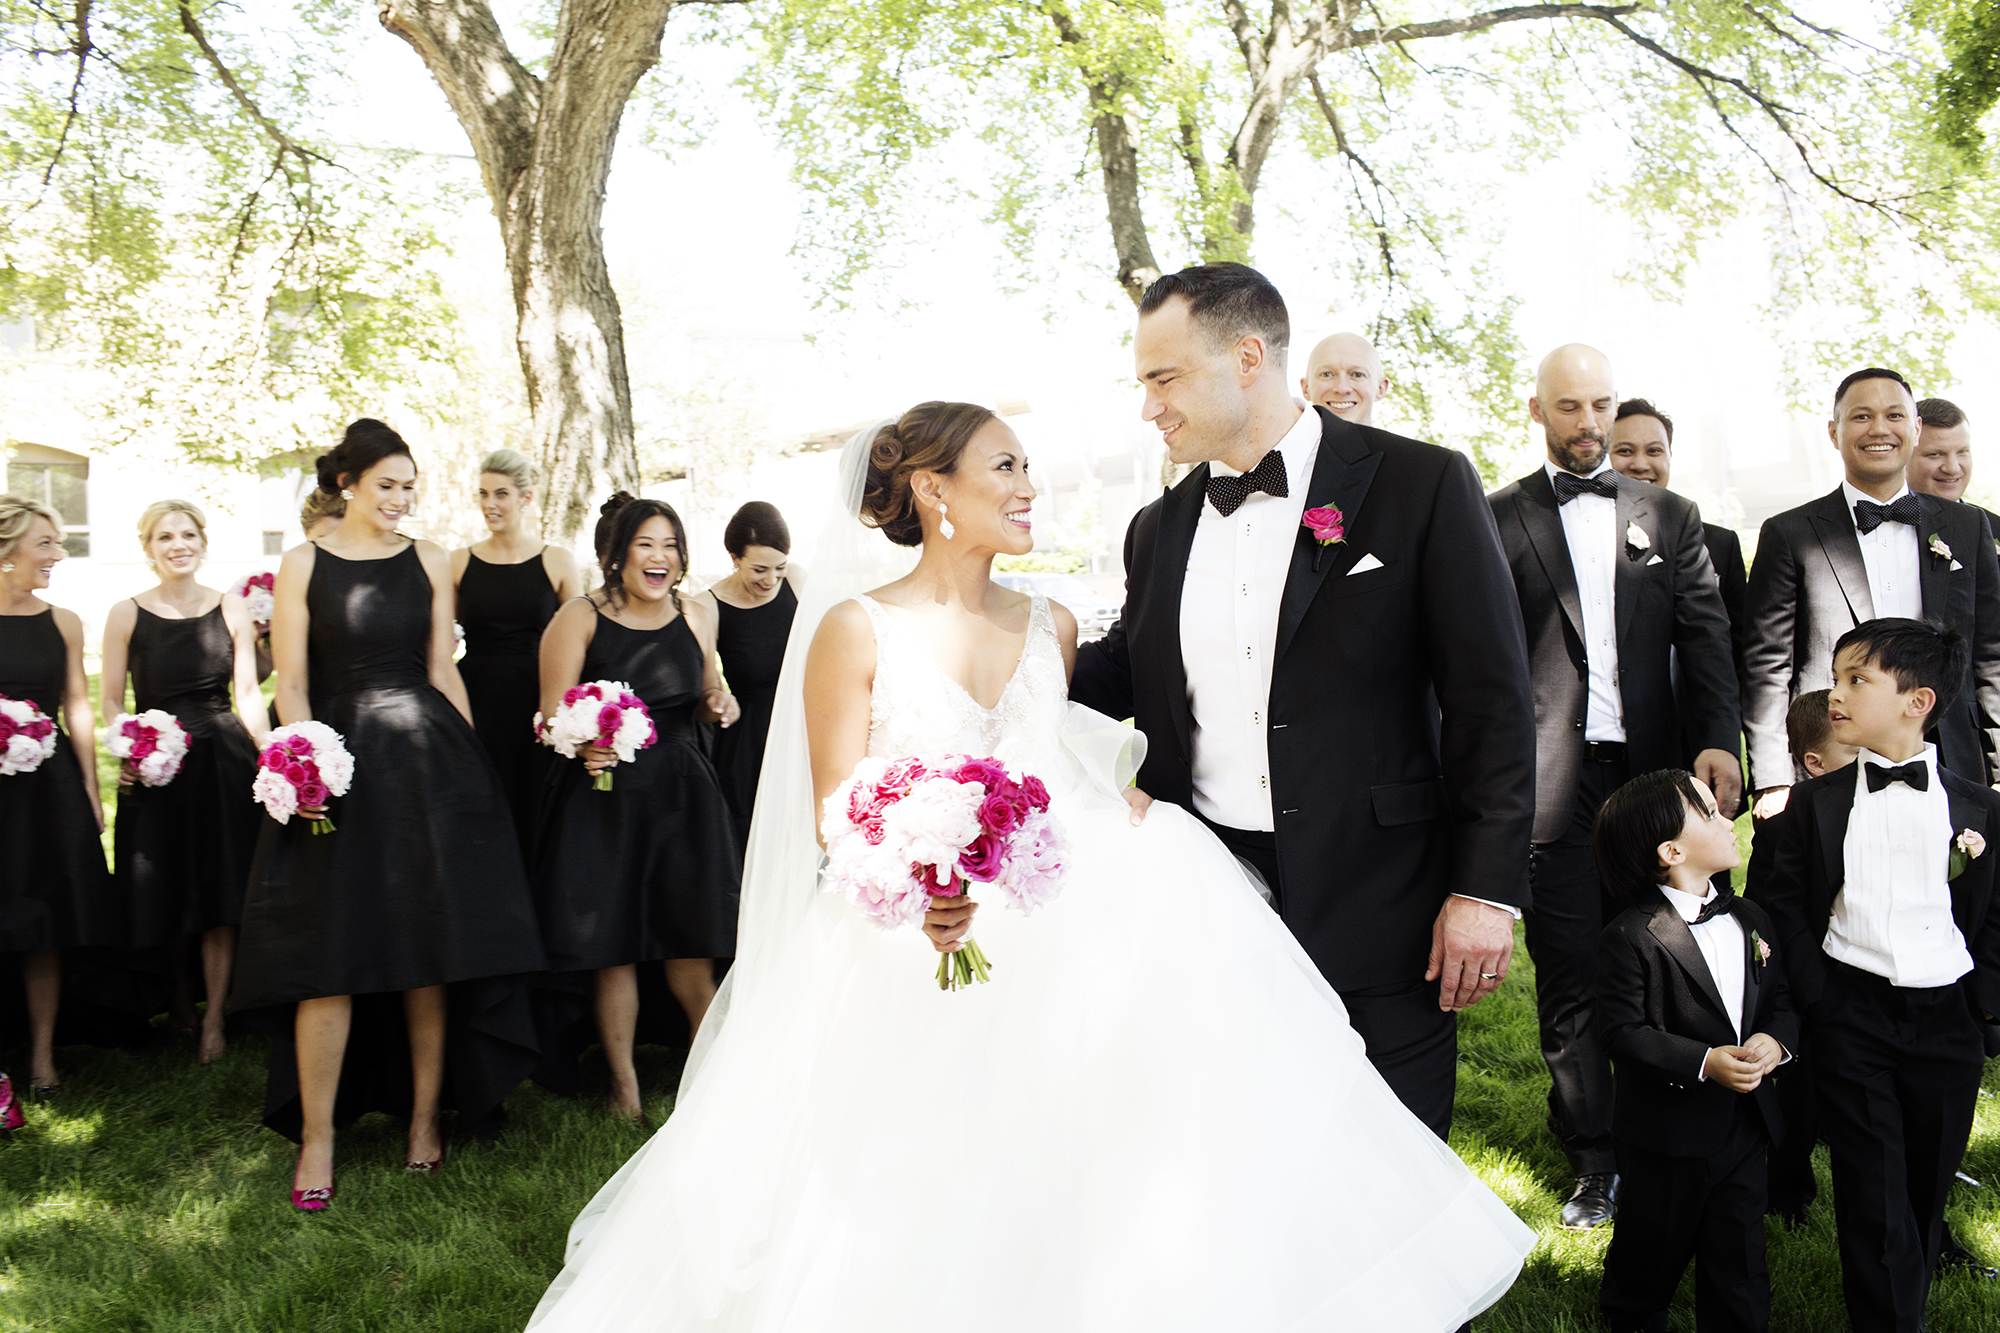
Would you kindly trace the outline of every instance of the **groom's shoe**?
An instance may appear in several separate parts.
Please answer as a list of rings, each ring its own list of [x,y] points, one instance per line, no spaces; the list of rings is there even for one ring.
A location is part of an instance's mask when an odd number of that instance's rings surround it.
[[[1616,1173],[1595,1173],[1580,1176],[1573,1194],[1561,1210],[1561,1224],[1567,1230],[1591,1230],[1612,1220],[1620,1183]]]

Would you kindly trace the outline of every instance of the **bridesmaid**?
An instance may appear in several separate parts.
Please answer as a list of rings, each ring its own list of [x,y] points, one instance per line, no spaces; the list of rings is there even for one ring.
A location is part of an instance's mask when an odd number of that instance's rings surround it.
[[[542,713],[552,716],[566,690],[584,680],[624,680],[649,708],[659,740],[623,765],[607,750],[588,748],[575,761],[559,764],[549,779],[548,814],[537,856],[539,905],[553,972],[595,972],[595,1023],[613,1079],[606,1106],[617,1117],[638,1117],[642,1105],[633,1054],[639,1007],[638,963],[663,962],[666,985],[696,1030],[715,995],[714,959],[733,956],[741,866],[726,799],[697,738],[697,722],[713,720],[727,729],[739,717],[736,701],[721,687],[714,652],[715,622],[709,606],[676,590],[685,570],[685,532],[679,516],[664,502],[618,494],[608,501],[599,540],[605,584],[598,592],[564,603],[543,638],[540,659]],[[612,791],[595,791],[590,778],[604,769],[616,770]]]
[[[499,773],[524,850],[531,844],[552,753],[537,742],[532,719],[540,701],[537,657],[542,633],[559,604],[582,593],[582,577],[569,551],[543,543],[524,515],[535,497],[536,471],[532,461],[512,449],[491,452],[482,462],[477,499],[490,536],[452,554],[452,573],[457,592],[458,621],[465,634],[466,650],[459,663],[475,729]]]
[[[443,1163],[440,1110],[454,1104],[461,1127],[480,1126],[535,1063],[533,1019],[521,975],[542,970],[544,958],[509,812],[490,762],[475,736],[452,652],[453,597],[447,553],[396,531],[413,502],[418,470],[402,437],[379,421],[362,418],[318,464],[319,485],[347,502],[334,534],[286,553],[279,570],[272,632],[280,722],[321,721],[340,734],[356,762],[351,790],[329,804],[337,832],[313,835],[310,809],[285,825],[265,821],[239,934],[237,1002],[274,1035],[264,1122],[302,1142],[291,1196],[296,1207],[315,1212],[332,1202],[335,1127],[371,1110],[410,1112],[406,1169],[431,1174]]]
[[[300,520],[305,540],[311,542],[329,535],[338,527],[345,510],[345,502],[336,495],[325,492],[315,487],[301,503]],[[256,622],[256,655],[257,679],[260,686],[270,678],[274,670],[270,644],[270,622]]]
[[[717,647],[724,678],[742,708],[740,722],[720,735],[716,765],[731,806],[739,847],[747,847],[748,833],[779,677],[798,600],[801,573],[789,564],[790,532],[779,510],[769,502],[753,501],[742,506],[725,527],[724,544],[735,566],[732,572],[706,590],[717,615]]]
[[[46,506],[12,495],[0,495],[0,695],[33,701],[59,728],[56,751],[31,772],[0,777],[0,841],[9,871],[0,881],[0,953],[21,953],[28,1016],[30,1085],[38,1099],[53,1095],[60,1083],[52,1053],[61,984],[61,949],[82,946],[123,946],[125,931],[116,909],[102,848],[103,813],[97,783],[94,719],[83,661],[83,625],[75,613],[40,599],[55,565],[65,558],[58,515]],[[15,1113],[0,1110],[0,1124],[15,1121]]]
[[[194,1001],[187,971],[186,940],[197,936],[207,1006],[201,1019],[198,1062],[208,1064],[224,1053],[225,1003],[243,895],[262,820],[248,794],[255,777],[257,746],[270,727],[256,675],[255,630],[244,599],[195,582],[207,548],[205,517],[197,506],[179,499],[149,505],[138,522],[140,544],[160,580],[157,586],[111,608],[104,629],[100,694],[103,717],[114,721],[123,711],[129,667],[135,713],[158,708],[174,715],[191,738],[180,772],[164,787],[148,788],[121,771],[113,861],[121,899],[131,915],[131,945],[138,949],[169,946],[174,956],[173,1022],[181,1030],[194,1030]]]

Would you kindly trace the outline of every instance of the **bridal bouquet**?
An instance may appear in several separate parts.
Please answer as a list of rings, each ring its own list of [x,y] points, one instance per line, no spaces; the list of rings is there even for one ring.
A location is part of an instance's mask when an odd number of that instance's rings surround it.
[[[274,729],[260,754],[258,771],[251,793],[280,824],[286,823],[300,809],[323,809],[330,798],[347,794],[353,777],[354,761],[339,734],[325,724],[307,721]],[[310,831],[316,835],[335,831],[334,823],[323,815],[313,821]]]
[[[56,742],[54,724],[33,701],[0,695],[0,777],[32,772],[54,753]]]
[[[575,758],[580,747],[592,746],[613,750],[620,762],[632,762],[639,750],[655,745],[658,733],[645,703],[624,682],[607,680],[577,684],[565,692],[561,707],[544,722],[538,720],[537,729],[544,742],[566,757]],[[612,774],[608,769],[594,776],[593,787],[601,791],[613,790]]]
[[[245,600],[250,618],[259,634],[267,633],[274,608],[275,573],[270,571],[243,576],[230,590]]]
[[[120,715],[102,732],[102,743],[109,754],[123,761],[126,768],[146,787],[159,787],[168,784],[179,772],[189,747],[189,737],[176,718],[163,710],[151,709],[136,715]]]
[[[1014,778],[1000,761],[989,757],[950,756],[938,761],[868,758],[825,801],[823,826],[828,852],[823,888],[841,893],[874,923],[886,929],[921,922],[932,898],[967,895],[972,882],[995,885],[1018,910],[1029,912],[1053,899],[1061,886],[1065,840],[1049,812],[1050,797],[1045,785],[1032,774]],[[940,988],[950,990],[990,979],[990,964],[974,940],[966,938],[961,949],[942,956],[936,977]]]

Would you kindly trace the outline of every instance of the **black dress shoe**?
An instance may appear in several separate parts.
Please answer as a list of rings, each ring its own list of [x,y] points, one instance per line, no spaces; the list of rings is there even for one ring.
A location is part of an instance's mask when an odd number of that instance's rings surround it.
[[[1951,1274],[1979,1279],[2000,1280],[2000,1269],[1984,1264],[1977,1256],[1953,1242],[1940,1251],[1936,1264],[1936,1273],[1940,1276]]]
[[[1590,1230],[1612,1221],[1616,1199],[1619,1192],[1619,1177],[1614,1173],[1593,1173],[1580,1176],[1572,1196],[1562,1208],[1561,1224],[1565,1230]]]

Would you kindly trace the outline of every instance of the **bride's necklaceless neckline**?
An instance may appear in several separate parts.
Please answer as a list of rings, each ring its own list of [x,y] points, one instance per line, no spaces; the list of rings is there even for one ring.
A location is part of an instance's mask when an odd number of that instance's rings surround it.
[[[1031,599],[1029,620],[1014,667],[993,705],[984,705],[971,690],[948,671],[919,643],[912,642],[913,649],[939,676],[955,688],[976,708],[988,715],[999,713],[1020,678],[1033,641],[1038,604]],[[888,625],[895,627],[896,619],[885,605],[867,594],[861,594],[860,599],[876,608]]]

